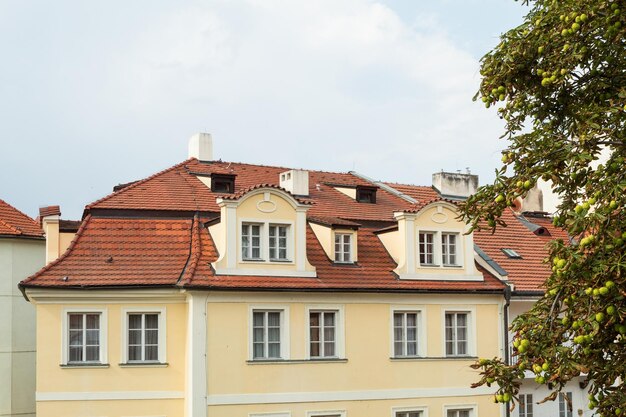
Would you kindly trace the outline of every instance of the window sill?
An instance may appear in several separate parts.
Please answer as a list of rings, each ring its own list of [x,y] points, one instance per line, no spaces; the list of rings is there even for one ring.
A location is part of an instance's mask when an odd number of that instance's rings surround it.
[[[344,267],[348,266],[349,267],[357,267],[361,266],[355,261],[351,262],[344,262],[334,261],[333,264],[335,266],[339,266]]]
[[[426,361],[433,360],[437,361],[446,360],[454,360],[458,361],[463,360],[470,360],[474,361],[479,358],[475,356],[453,356],[435,357],[413,356],[411,357],[390,357],[389,359],[394,362],[415,361]]]
[[[119,367],[124,368],[164,368],[169,366],[169,364],[168,363],[156,362],[128,362],[126,363],[118,363]]]
[[[108,368],[111,366],[107,363],[69,363],[67,364],[61,364],[60,367],[63,368],[67,369],[74,368]]]
[[[293,263],[293,260],[287,259],[270,259],[269,262],[272,263],[282,263],[284,264]]]
[[[298,359],[294,360],[276,359],[259,359],[245,361],[250,365],[276,364],[298,364],[321,363],[347,363],[349,359],[341,358],[313,358],[309,359]]]

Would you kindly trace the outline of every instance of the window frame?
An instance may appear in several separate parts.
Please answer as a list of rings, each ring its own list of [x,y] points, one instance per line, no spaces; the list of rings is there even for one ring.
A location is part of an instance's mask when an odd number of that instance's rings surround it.
[[[322,410],[320,411],[307,411],[306,413],[306,417],[318,417],[331,416],[346,417],[347,415],[346,410]]]
[[[428,417],[428,407],[424,406],[414,406],[412,407],[392,407],[391,412],[391,417],[397,417],[398,413],[402,413],[419,412],[421,413],[420,417]]]
[[[99,366],[108,365],[107,335],[108,331],[107,309],[103,307],[99,308],[93,307],[87,308],[64,308],[62,311],[62,326],[61,365],[69,367],[94,366]],[[72,314],[99,314],[99,361],[70,361],[70,342],[69,331],[70,323],[69,316]]]
[[[533,393],[519,393],[519,417],[533,417],[534,410],[533,407]],[[524,398],[523,403],[522,402],[522,398]],[[530,407],[530,413],[528,412]],[[524,405],[522,408],[522,403]]]
[[[288,224],[276,223],[268,223],[268,260],[271,262],[291,262],[290,251],[290,227]],[[285,228],[285,258],[280,258],[279,256],[272,258],[270,254],[273,249],[279,254],[281,249],[280,242],[281,236],[278,234],[274,236],[275,242],[275,248],[272,249],[271,241],[272,238],[271,233],[272,228],[275,228],[278,233],[281,228]]]
[[[460,305],[456,306],[443,306],[441,315],[442,337],[442,357],[449,358],[469,358],[476,357],[476,342],[475,338],[476,332],[476,311],[474,306],[469,306]],[[458,314],[461,313],[467,314],[467,326],[466,349],[466,353],[461,355],[457,354],[447,354],[446,341],[447,343],[446,334],[446,323],[445,319],[447,314]],[[455,347],[455,352],[459,348]],[[455,346],[456,346],[457,341],[455,341]]]
[[[271,263],[276,264],[295,264],[295,248],[296,242],[294,234],[294,221],[279,219],[266,219],[242,218],[237,221],[237,259],[239,263],[246,264],[252,264],[256,263],[263,264]],[[260,258],[247,258],[243,256],[243,225],[255,225],[260,227],[259,233],[260,239]],[[270,259],[270,227],[280,227],[283,226],[287,228],[286,245],[287,243],[287,259]]]
[[[559,417],[573,417],[573,392],[571,391],[559,392],[559,402],[558,400],[559,406]],[[569,408],[569,404],[563,397],[567,396],[571,403],[571,409]],[[564,410],[561,410],[562,406],[564,407]]]
[[[351,232],[343,231],[335,231],[333,234],[333,255],[334,259],[333,262],[339,264],[353,264],[355,261],[355,254],[354,247],[355,233]],[[337,260],[337,253],[336,249],[337,245],[337,237],[349,237],[349,250],[348,255],[349,259],[348,261],[342,260]],[[340,245],[343,247],[346,244],[342,242]],[[340,252],[345,255],[345,252]]]
[[[390,317],[389,321],[390,335],[390,358],[395,359],[401,359],[422,358],[427,357],[427,333],[425,328],[427,323],[426,310],[424,306],[418,305],[394,305],[390,307]],[[395,313],[417,313],[417,355],[396,355],[395,350]]]
[[[478,404],[456,404],[452,405],[443,405],[443,416],[448,417],[448,413],[452,411],[469,411],[469,417],[476,417],[479,415],[478,410]],[[458,417],[458,412],[456,416],[453,417]]]
[[[260,304],[258,305],[250,305],[248,309],[248,360],[251,362],[274,362],[288,360],[290,359],[290,342],[289,319],[289,305],[265,304]],[[254,312],[280,312],[280,358],[268,358],[266,353],[266,357],[260,358],[254,358]]]
[[[167,320],[165,307],[128,307],[121,310],[121,327],[122,331],[121,338],[121,364],[126,365],[161,365],[167,363]],[[129,361],[128,345],[129,341],[128,337],[129,327],[129,314],[158,314],[158,361]]]
[[[345,359],[345,333],[344,310],[344,305],[318,304],[315,305],[307,305],[305,308],[305,328],[306,358],[309,360],[314,360],[318,361],[329,360]],[[311,356],[310,319],[310,314],[313,312],[335,312],[335,356]]]
[[[446,269],[463,268],[465,264],[465,241],[462,231],[446,229],[441,229],[429,227],[422,229],[417,227],[416,234],[416,267],[428,269]],[[420,240],[422,234],[433,234],[433,250],[432,254],[433,260],[432,264],[421,262],[421,255]],[[443,249],[444,235],[451,235],[455,236],[455,264],[444,263],[445,257]]]

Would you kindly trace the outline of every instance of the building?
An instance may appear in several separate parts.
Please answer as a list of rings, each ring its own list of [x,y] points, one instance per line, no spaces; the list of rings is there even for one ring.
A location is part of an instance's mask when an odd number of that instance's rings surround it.
[[[38,319],[37,416],[186,416],[311,417],[315,416],[472,417],[501,414],[503,407],[493,402],[493,388],[468,388],[478,375],[468,367],[479,357],[502,356],[505,346],[503,323],[505,284],[493,274],[491,265],[477,263],[472,234],[465,235],[466,225],[458,221],[454,200],[473,191],[477,178],[439,173],[434,177],[440,189],[376,182],[356,173],[332,173],[217,161],[212,156],[210,135],[200,134],[191,138],[190,159],[138,182],[122,185],[112,194],[87,206],[82,223],[66,254],[20,284],[26,296],[36,306]]]
[[[34,220],[0,199],[0,416],[22,416],[29,417],[35,415],[35,308],[24,299],[17,286],[19,281],[40,269],[44,264],[45,238],[40,225]]]
[[[561,239],[567,242],[570,238],[563,230],[553,227],[551,218],[544,212],[534,210],[542,207],[541,197],[533,192],[530,201],[519,202],[516,208],[517,212],[513,210],[504,211],[502,218],[507,224],[507,228],[501,228],[493,235],[487,230],[475,233],[475,241],[482,260],[492,265],[498,278],[510,286],[510,306],[508,310],[508,322],[530,309],[535,302],[544,295],[543,283],[550,274],[550,265],[544,262],[548,255],[546,244],[553,239]],[[560,417],[589,416],[593,415],[593,410],[589,410],[586,388],[587,382],[583,375],[570,381],[556,400],[538,404],[551,393],[546,386],[538,384],[534,381],[535,375],[527,370],[520,392],[522,404],[513,411],[512,415],[517,417]],[[516,359],[510,349],[509,359],[515,364]]]

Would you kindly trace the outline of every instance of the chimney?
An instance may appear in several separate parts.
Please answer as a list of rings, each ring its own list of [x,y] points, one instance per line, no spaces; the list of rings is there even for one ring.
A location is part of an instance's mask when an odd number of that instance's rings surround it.
[[[188,152],[188,158],[195,158],[201,161],[209,161],[213,160],[212,138],[209,133],[196,133],[189,139]]]
[[[442,197],[454,199],[466,199],[477,191],[479,180],[478,175],[471,175],[468,168],[467,173],[459,173],[439,172],[432,175],[432,179],[433,187],[439,192]]]
[[[290,170],[279,174],[280,186],[295,195],[302,196],[309,196],[309,172],[305,170]]]
[[[60,235],[59,224],[61,212],[59,206],[48,206],[39,208],[39,216],[46,239],[46,265],[60,256]]]
[[[520,212],[543,212],[543,193],[537,183],[533,188],[529,190],[524,198],[521,203]]]

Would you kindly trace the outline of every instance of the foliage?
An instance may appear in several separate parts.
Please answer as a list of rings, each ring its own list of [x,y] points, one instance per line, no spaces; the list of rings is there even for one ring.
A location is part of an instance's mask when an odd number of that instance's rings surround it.
[[[474,366],[483,370],[482,379],[476,385],[499,383],[498,399],[515,401],[524,370],[535,372],[537,382],[553,388],[552,400],[563,385],[573,378],[586,374],[589,381],[589,406],[605,417],[626,414],[626,217],[626,0],[538,0],[529,2],[530,10],[521,25],[502,35],[500,44],[482,59],[480,97],[487,107],[498,106],[498,113],[506,124],[504,137],[509,144],[502,157],[503,167],[497,171],[494,184],[484,187],[463,206],[463,214],[473,228],[505,226],[499,215],[518,198],[523,196],[542,178],[563,198],[554,219],[555,225],[565,228],[572,238],[572,242],[554,241],[549,248],[552,273],[545,283],[545,295],[532,310],[515,320],[511,326],[520,366],[508,366],[499,360],[483,360]]]

